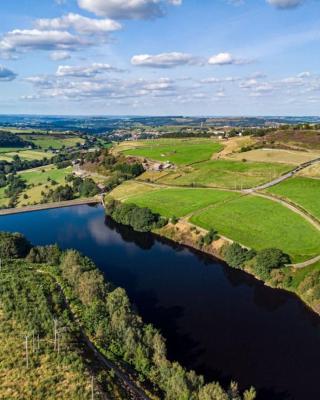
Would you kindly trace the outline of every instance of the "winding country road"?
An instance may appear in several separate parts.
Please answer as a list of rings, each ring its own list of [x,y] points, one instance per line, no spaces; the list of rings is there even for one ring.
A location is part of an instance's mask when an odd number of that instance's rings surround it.
[[[320,156],[319,158],[306,162],[297,166],[296,168],[289,172],[269,182],[250,189],[246,189],[242,191],[246,193],[251,193],[269,188],[278,184],[281,182],[286,180],[292,177],[302,170],[308,167],[320,162]]]

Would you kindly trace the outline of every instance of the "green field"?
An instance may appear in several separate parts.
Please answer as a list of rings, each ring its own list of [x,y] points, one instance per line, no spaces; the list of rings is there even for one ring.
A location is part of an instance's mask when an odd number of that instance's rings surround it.
[[[148,207],[154,211],[164,216],[169,217],[175,216],[180,217],[184,216],[194,211],[207,207],[208,205],[224,203],[228,201],[239,197],[240,194],[233,192],[229,192],[225,191],[208,189],[169,188],[167,189],[162,189],[145,193],[135,196],[129,197],[125,202],[133,203],[142,207]]]
[[[153,160],[164,162],[169,161],[174,164],[179,165],[188,165],[197,162],[209,160],[213,154],[218,152],[223,149],[223,146],[215,141],[208,139],[188,139],[181,140],[175,139],[168,139],[166,140],[161,140],[145,141],[136,143],[135,147],[122,151],[127,155],[143,157]]]
[[[157,181],[165,184],[199,186],[217,187],[235,189],[241,189],[253,187],[269,181],[279,176],[285,172],[291,169],[291,167],[283,164],[279,164],[251,162],[220,160],[212,160],[206,162],[200,163],[188,168],[184,168],[178,171],[172,172],[161,178]]]
[[[41,167],[19,173],[20,176],[27,182],[28,188],[22,192],[19,199],[18,206],[24,206],[28,204],[38,203],[42,198],[41,192],[47,193],[50,188],[55,188],[52,183],[48,181],[48,177],[59,184],[65,184],[65,177],[72,173],[72,168],[68,167],[63,169],[59,169],[54,166],[50,165],[51,166]],[[23,197],[26,193],[29,199],[24,199]]]
[[[38,136],[31,136],[30,141],[34,143],[35,145],[40,147],[40,148],[45,150],[50,148],[55,149],[60,149],[64,146],[67,148],[76,146],[77,143],[83,144],[84,140],[80,138],[75,137],[63,138],[64,137],[59,138],[51,136],[52,137],[48,136],[42,138]],[[28,137],[27,140],[29,140],[30,139]]]
[[[300,206],[306,210],[311,214],[320,219],[320,180],[316,179],[299,177],[294,177],[268,189],[267,192],[268,192],[289,200],[295,203]]]
[[[195,215],[191,218],[191,222],[206,229],[214,228],[224,235],[244,245],[257,250],[270,247],[277,247],[289,254],[294,262],[300,262],[311,258],[319,254],[320,250],[320,236],[319,231],[301,217],[278,203],[263,198],[251,196],[247,196],[226,204],[219,204]]]
[[[42,160],[43,158],[47,158],[49,159],[53,157],[53,154],[49,152],[45,152],[40,150],[19,150],[21,151],[5,152],[0,152],[0,160],[11,162],[12,161],[14,156],[18,155],[22,160],[32,161],[33,160]]]
[[[6,147],[0,147],[0,154],[3,154],[13,152],[17,152],[25,149],[22,148],[14,147],[11,148],[7,147]]]

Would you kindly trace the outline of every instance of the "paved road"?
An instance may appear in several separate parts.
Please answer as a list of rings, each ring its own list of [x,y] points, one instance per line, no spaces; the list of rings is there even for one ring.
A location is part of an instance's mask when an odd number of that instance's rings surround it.
[[[254,188],[243,190],[243,192],[248,193],[252,193],[256,191],[263,190],[276,185],[283,181],[288,179],[292,177],[302,170],[310,166],[320,162],[320,158],[319,158],[312,160],[299,165],[293,170],[269,182]]]

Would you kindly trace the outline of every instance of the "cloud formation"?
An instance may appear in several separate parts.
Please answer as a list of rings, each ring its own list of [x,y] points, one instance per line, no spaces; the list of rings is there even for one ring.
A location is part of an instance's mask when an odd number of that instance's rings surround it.
[[[152,19],[163,16],[165,13],[165,8],[166,4],[177,6],[182,5],[182,0],[107,0],[78,0],[79,7],[100,16],[105,16],[116,19]]]
[[[14,80],[17,76],[18,75],[11,70],[1,65],[0,66],[0,82],[6,81],[6,82]]]
[[[131,62],[133,65],[138,66],[157,68],[172,68],[177,66],[197,64],[197,58],[189,54],[185,53],[175,52],[170,53],[163,53],[156,55],[143,54],[141,55],[136,55],[132,57]]]
[[[63,77],[81,77],[79,78],[86,77],[84,78],[94,77],[99,74],[101,74],[105,72],[116,71],[116,69],[111,66],[112,65],[99,63],[95,63],[90,66],[59,66],[56,73],[56,76]]]
[[[228,65],[241,65],[250,63],[252,61],[246,59],[238,58],[234,56],[230,53],[224,52],[225,53],[221,53],[211,56],[207,62],[211,65],[221,65],[219,66]]]
[[[77,48],[88,44],[88,42],[68,32],[64,31],[52,30],[42,31],[37,29],[25,30],[16,29],[5,34],[0,41],[0,53],[9,53],[27,50],[73,50]]]
[[[88,34],[107,33],[119,30],[122,28],[121,24],[111,19],[97,19],[85,17],[78,14],[70,13],[59,18],[45,19],[38,19],[35,24],[38,29],[45,30],[63,30],[71,28],[81,34]]]

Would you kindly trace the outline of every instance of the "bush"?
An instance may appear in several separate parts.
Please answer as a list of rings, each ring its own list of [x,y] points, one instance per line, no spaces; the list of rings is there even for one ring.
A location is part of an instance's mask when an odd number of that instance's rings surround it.
[[[279,268],[290,262],[290,257],[286,254],[284,254],[281,250],[274,248],[268,248],[270,249],[265,249],[259,252],[256,258],[256,264],[258,268],[264,269],[270,272],[272,269]]]
[[[249,251],[241,246],[241,245],[237,243],[232,243],[234,244],[229,245],[225,248],[223,252],[224,258],[228,265],[229,265],[234,268],[238,268],[242,269],[245,262],[248,261],[248,255]]]
[[[176,224],[179,222],[179,218],[175,216],[172,216],[171,221],[171,223],[175,225]]]
[[[30,250],[32,246],[29,242],[22,234],[18,233],[0,232],[0,258],[22,258],[26,257]]]
[[[214,241],[219,239],[218,232],[213,229],[212,229],[204,236],[203,240],[205,245],[209,245]]]

